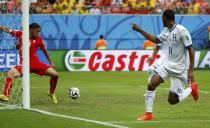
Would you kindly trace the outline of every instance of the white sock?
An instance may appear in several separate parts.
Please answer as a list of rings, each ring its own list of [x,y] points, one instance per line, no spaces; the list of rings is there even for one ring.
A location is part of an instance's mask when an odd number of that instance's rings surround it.
[[[152,113],[153,109],[153,104],[155,96],[155,91],[150,91],[146,90],[145,98],[146,112]]]
[[[191,87],[189,87],[185,89],[179,97],[179,100],[180,102],[187,98],[191,93],[192,91]]]

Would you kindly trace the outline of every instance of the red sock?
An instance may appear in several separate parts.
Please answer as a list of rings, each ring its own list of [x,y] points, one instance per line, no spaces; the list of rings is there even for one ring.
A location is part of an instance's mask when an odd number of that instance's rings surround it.
[[[4,94],[5,96],[9,96],[11,88],[12,88],[12,83],[13,79],[11,78],[6,78],[5,83],[4,90]]]
[[[57,84],[58,77],[51,77],[50,82],[50,91],[49,89],[50,93],[50,94],[54,94],[55,89]]]

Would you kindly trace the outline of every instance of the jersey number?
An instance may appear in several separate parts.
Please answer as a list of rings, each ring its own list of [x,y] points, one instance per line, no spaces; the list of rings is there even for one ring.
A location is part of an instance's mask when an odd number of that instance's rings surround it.
[[[169,55],[172,55],[173,54],[172,49],[172,47],[169,47]]]

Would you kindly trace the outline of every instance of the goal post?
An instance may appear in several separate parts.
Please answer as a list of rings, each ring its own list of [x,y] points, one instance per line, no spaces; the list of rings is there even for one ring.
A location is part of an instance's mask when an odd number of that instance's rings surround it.
[[[29,8],[30,0],[22,0],[22,19],[21,17],[22,25],[23,30],[22,28],[23,33],[22,38],[22,47],[23,53],[22,51],[23,62],[23,66],[22,64],[23,69],[22,86],[22,104],[24,109],[30,109],[30,81],[29,60],[29,49],[30,45],[29,38]]]
[[[14,109],[19,108],[30,109],[30,74],[29,53],[30,42],[29,39],[29,10],[30,0],[17,0],[19,1],[0,0],[0,24],[1,28],[7,28],[13,30],[10,34],[8,31],[1,30],[0,33],[0,94],[1,98],[0,105],[0,109]],[[22,77],[15,77],[11,79],[8,74],[8,71],[17,66],[22,66]],[[14,36],[14,33],[18,31],[15,30],[21,30],[22,32],[22,52],[18,51],[20,47],[17,48],[19,37]],[[4,96],[6,96],[9,98],[5,100],[9,102],[4,102]],[[18,62],[20,61],[20,56],[22,56],[22,63]]]

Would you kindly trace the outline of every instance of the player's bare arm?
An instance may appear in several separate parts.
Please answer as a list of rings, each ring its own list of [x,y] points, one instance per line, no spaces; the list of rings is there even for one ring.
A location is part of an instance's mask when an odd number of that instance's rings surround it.
[[[44,54],[52,66],[55,68],[55,64],[53,62],[50,58],[50,56],[46,49],[42,49],[44,53]]]
[[[153,35],[148,33],[141,28],[136,24],[132,24],[132,29],[140,33],[146,38],[151,41],[157,44],[159,41],[156,36]]]
[[[11,30],[7,27],[1,26],[0,27],[0,31],[7,32],[5,33],[10,33]]]
[[[194,81],[194,73],[193,75],[194,67],[194,58],[195,54],[194,56],[195,53],[193,48],[192,47],[188,47],[190,48],[186,48],[188,49],[190,62],[188,74],[188,81],[189,83],[193,83]]]
[[[153,58],[154,60],[155,55],[159,52],[160,47],[159,46],[155,46],[153,50],[153,52],[152,56],[147,59],[148,64]]]

